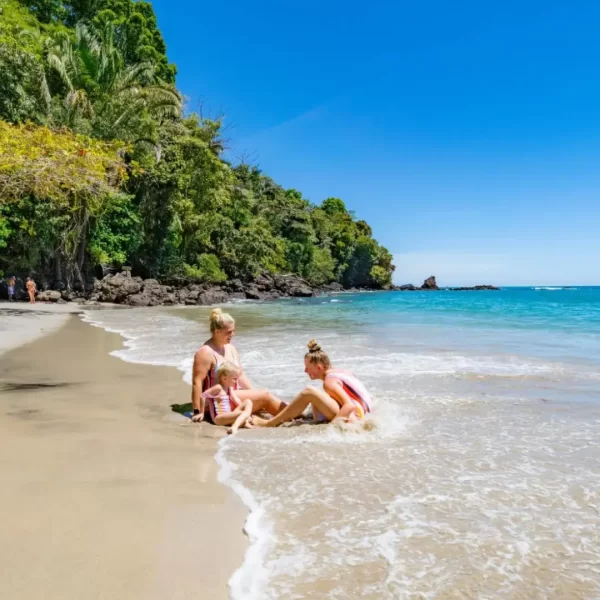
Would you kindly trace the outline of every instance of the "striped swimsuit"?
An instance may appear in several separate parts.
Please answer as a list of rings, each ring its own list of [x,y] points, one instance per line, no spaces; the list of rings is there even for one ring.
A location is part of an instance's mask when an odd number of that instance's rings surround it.
[[[203,392],[203,397],[207,400],[205,414],[208,410],[211,422],[214,422],[215,417],[226,412],[231,412],[237,408],[237,403],[232,399],[228,393],[219,397],[213,397],[205,395],[205,391],[218,384],[217,372],[221,364],[225,361],[224,357],[208,346],[215,358],[215,365],[209,371],[203,382],[202,388]],[[239,384],[236,384],[234,391],[239,389]],[[237,360],[232,360],[233,363],[239,366]],[[222,409],[227,406],[227,410]]]
[[[209,411],[213,422],[217,416],[234,411],[239,406],[231,396],[231,391],[230,389],[216,396],[210,395],[205,391],[202,395],[207,401]]]
[[[353,401],[355,405],[355,411],[359,419],[363,419],[367,413],[371,412],[372,408],[372,400],[369,393],[361,381],[350,372],[341,370],[336,370],[331,372],[327,373],[326,378],[333,378],[340,381],[345,392]]]

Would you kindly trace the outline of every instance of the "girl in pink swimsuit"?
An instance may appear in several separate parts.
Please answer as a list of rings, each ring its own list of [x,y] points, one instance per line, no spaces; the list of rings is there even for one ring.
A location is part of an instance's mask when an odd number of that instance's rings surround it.
[[[251,420],[252,425],[274,427],[300,416],[310,403],[312,405],[313,413],[316,420],[329,422],[336,418],[341,418],[351,421],[356,421],[365,417],[372,410],[372,400],[369,393],[360,380],[348,371],[333,368],[329,358],[316,341],[312,339],[308,345],[309,350],[305,357],[305,371],[312,380],[323,380],[323,390],[307,387],[281,411],[271,419],[261,419],[254,416]]]
[[[240,369],[235,364],[226,361],[221,363],[216,372],[217,383],[202,393],[201,409],[204,413],[206,402],[214,425],[231,425],[227,432],[234,435],[240,427],[252,426],[246,422],[252,413],[253,405],[251,400],[241,401],[236,393]]]

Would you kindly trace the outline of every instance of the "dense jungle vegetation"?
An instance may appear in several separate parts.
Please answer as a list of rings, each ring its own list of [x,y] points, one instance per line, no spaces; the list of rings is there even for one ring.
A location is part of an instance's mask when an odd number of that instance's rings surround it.
[[[283,188],[254,166],[225,161],[222,122],[185,113],[182,95],[175,86],[177,68],[167,60],[166,49],[151,3],[131,0],[0,0],[0,272],[52,273],[54,279],[70,286],[83,285],[87,273],[97,264],[129,265],[142,277],[177,278],[215,283],[232,277],[248,281],[262,272],[293,272],[316,286],[336,281],[346,286],[386,287],[391,283],[392,255],[374,239],[368,223],[354,218],[341,199],[329,198],[317,206],[306,200],[298,190]]]

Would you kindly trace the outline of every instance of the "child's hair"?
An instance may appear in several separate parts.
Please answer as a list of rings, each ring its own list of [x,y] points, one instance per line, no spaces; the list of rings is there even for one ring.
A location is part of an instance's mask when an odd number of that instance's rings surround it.
[[[329,369],[331,365],[330,360],[328,356],[321,348],[321,346],[314,339],[308,342],[308,352],[305,356],[305,359],[308,359],[309,363],[314,364],[322,365],[324,369]]]
[[[211,333],[224,328],[228,325],[235,325],[235,320],[231,315],[227,313],[223,313],[220,308],[216,308],[211,311],[209,319],[210,325],[210,329]]]
[[[224,361],[219,367],[217,371],[217,378],[220,384],[222,377],[229,376],[238,376],[240,372],[240,368],[233,363],[228,361]]]

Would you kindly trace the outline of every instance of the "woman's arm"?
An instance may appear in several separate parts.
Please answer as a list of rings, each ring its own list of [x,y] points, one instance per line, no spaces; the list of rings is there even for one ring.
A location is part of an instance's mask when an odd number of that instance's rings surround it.
[[[249,378],[245,373],[242,368],[240,359],[239,354],[236,348],[232,346],[232,350],[235,356],[237,364],[240,369],[240,374],[238,378],[238,383],[239,381],[240,388],[246,390],[253,389],[253,385]]]
[[[192,403],[194,414],[191,421],[198,422],[204,420],[205,400],[202,395],[202,385],[212,365],[213,356],[207,348],[203,347],[196,352],[194,359],[192,379]]]

